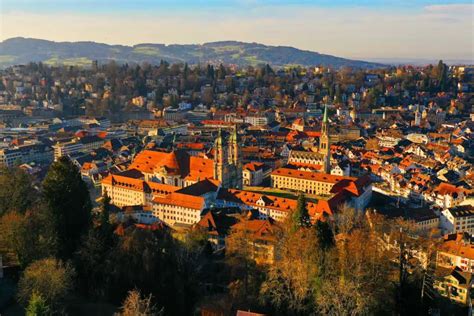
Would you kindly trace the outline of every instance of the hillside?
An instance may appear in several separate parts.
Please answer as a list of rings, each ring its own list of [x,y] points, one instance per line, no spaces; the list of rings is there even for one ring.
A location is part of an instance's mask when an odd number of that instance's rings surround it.
[[[190,64],[203,63],[222,63],[244,65],[270,64],[274,66],[301,65],[306,66],[320,65],[338,67],[347,66],[363,68],[372,68],[382,66],[381,64],[347,59],[284,46],[267,46],[262,44],[227,41],[207,43],[200,45],[170,45],[145,43],[132,46],[116,45],[111,45],[93,42],[56,42],[52,41],[17,37],[0,42],[0,67],[39,61],[49,64],[84,65],[89,65],[93,59],[103,63],[113,59],[120,63],[136,63],[147,62],[155,64],[163,60],[170,62],[186,62]]]

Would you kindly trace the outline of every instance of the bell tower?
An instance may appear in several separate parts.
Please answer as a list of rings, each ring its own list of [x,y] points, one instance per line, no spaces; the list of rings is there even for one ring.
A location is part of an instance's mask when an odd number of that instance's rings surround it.
[[[232,182],[234,187],[241,189],[242,187],[242,164],[241,160],[240,149],[238,141],[237,129],[237,125],[235,125],[230,135],[228,144],[229,148],[230,157],[229,162],[233,171],[232,174],[232,178],[230,182]]]
[[[223,142],[222,132],[221,129],[219,129],[217,137],[215,140],[214,147],[215,152],[214,155],[214,179],[216,179],[224,183],[223,179],[224,171],[225,160],[227,160],[226,153],[224,149]]]
[[[238,142],[237,128],[235,126],[228,137],[224,138],[222,134],[222,130],[220,128],[214,143],[214,179],[219,180],[224,188],[235,188],[242,189],[242,166],[239,143]]]
[[[324,155],[324,162],[323,169],[325,173],[329,174],[331,166],[330,165],[330,144],[329,133],[328,120],[327,105],[325,105],[324,111],[321,128],[321,133],[319,145],[319,152]]]

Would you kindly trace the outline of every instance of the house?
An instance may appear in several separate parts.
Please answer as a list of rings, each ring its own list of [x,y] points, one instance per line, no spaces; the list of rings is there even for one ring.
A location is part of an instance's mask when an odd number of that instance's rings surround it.
[[[445,235],[441,244],[438,246],[436,260],[436,266],[440,267],[454,269],[452,268],[459,267],[463,271],[471,273],[474,273],[474,240],[468,233],[462,232],[464,233],[457,233]]]
[[[245,234],[247,237],[244,242],[247,242],[250,249],[250,256],[259,264],[271,264],[274,262],[276,255],[276,241],[278,236],[278,232],[281,230],[280,226],[270,219],[263,220],[259,219],[243,219],[231,227],[232,234]],[[231,250],[234,247],[241,247],[240,243],[232,239],[227,239],[226,243]]]
[[[117,213],[117,220],[123,223],[127,223],[130,219],[139,224],[149,225],[161,223],[160,219],[154,215],[149,206],[144,206],[139,205],[135,206],[127,206],[122,208],[120,212]]]
[[[474,206],[470,205],[459,205],[454,207],[448,208],[443,210],[441,214],[441,219],[440,224],[441,228],[445,234],[451,233],[466,232],[472,235],[474,234]]]
[[[226,209],[205,209],[202,214],[201,220],[194,225],[192,229],[197,229],[207,233],[209,241],[215,250],[221,249],[225,247],[225,239],[230,232],[231,226],[235,225],[238,221],[237,217],[227,214]]]
[[[463,272],[460,268],[456,267],[453,269],[437,268],[435,271],[435,275],[433,287],[441,296],[445,297],[454,302],[464,305],[468,305],[470,301],[470,297],[472,289],[473,281],[472,274],[467,272]]]
[[[440,207],[444,209],[460,204],[465,198],[465,189],[461,187],[458,187],[452,184],[448,183],[442,182],[433,190],[431,195],[427,197],[427,200],[433,202]]]
[[[260,185],[263,181],[264,180],[264,176],[268,173],[265,171],[271,168],[266,168],[265,164],[264,163],[256,162],[251,162],[244,165],[243,168],[242,175],[243,173],[243,184],[247,186],[256,186]]]
[[[238,207],[244,210],[256,210],[258,219],[271,219],[278,222],[282,222],[286,217],[296,209],[297,205],[297,200],[293,199],[268,195],[250,191],[229,189],[227,190],[220,190],[216,202],[216,206],[221,207]],[[313,223],[315,221],[332,215],[331,210],[325,211],[319,211],[318,204],[311,202],[306,202],[306,207]]]

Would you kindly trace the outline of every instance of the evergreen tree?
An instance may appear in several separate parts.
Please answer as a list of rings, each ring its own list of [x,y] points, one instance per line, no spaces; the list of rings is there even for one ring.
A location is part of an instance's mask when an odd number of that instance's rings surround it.
[[[187,63],[185,63],[183,71],[183,77],[186,81],[188,79],[189,71],[189,67]]]
[[[66,259],[70,258],[77,248],[80,242],[81,237],[86,233],[91,221],[91,203],[88,189],[75,165],[66,157],[62,157],[55,161],[51,166],[43,182],[43,199],[45,204],[51,215],[51,219],[57,236],[58,246],[58,254],[60,258]]]
[[[332,231],[331,228],[327,222],[324,222],[319,220],[315,223],[314,228],[316,231],[316,236],[318,240],[318,244],[321,250],[326,250],[332,247],[335,243],[334,236]]]
[[[207,73],[206,75],[208,79],[213,80],[214,78],[214,68],[213,66],[208,64],[207,67]]]
[[[79,250],[76,252],[75,261],[78,273],[79,287],[84,293],[92,297],[105,297],[107,290],[107,260],[109,260],[109,250],[115,246],[116,242],[116,238],[114,238],[113,229],[109,219],[110,211],[110,198],[106,193],[103,197],[101,211],[97,218],[98,226],[91,228],[86,236],[82,240]]]
[[[224,64],[220,64],[219,68],[218,69],[218,79],[222,79],[221,80],[225,78],[226,74],[226,70],[224,66],[222,65]]]
[[[274,74],[274,72],[270,65],[268,64],[266,64],[265,69],[265,74],[268,75]]]
[[[99,222],[100,226],[102,230],[106,230],[110,229],[110,204],[111,200],[107,193],[105,193],[102,200],[102,204]]]
[[[292,217],[294,228],[295,229],[298,227],[306,227],[310,226],[310,220],[308,211],[306,207],[306,199],[304,195],[305,194],[300,194],[297,201],[297,206],[295,211],[293,212]]]
[[[447,85],[447,66],[442,62],[444,61],[440,60],[437,67],[438,83],[439,92],[440,91],[444,91],[446,89]]]

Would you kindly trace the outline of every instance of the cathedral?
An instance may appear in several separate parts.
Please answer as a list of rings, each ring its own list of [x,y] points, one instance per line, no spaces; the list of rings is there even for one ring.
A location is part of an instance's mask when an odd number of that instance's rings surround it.
[[[241,156],[238,141],[237,131],[235,127],[227,137],[224,137],[223,133],[220,129],[214,142],[213,157],[209,158],[189,155],[185,150],[174,150],[170,152],[155,150],[144,150],[137,155],[128,169],[128,174],[132,174],[131,170],[140,172],[134,176],[141,178],[145,181],[150,181],[180,187],[185,187],[206,179],[214,179],[221,182],[222,187],[238,189],[242,189],[242,169]]]
[[[235,126],[227,139],[223,137],[222,130],[220,129],[214,143],[214,179],[218,180],[222,183],[222,187],[229,188],[235,188],[242,189],[242,165],[239,145],[238,142],[237,130]]]

